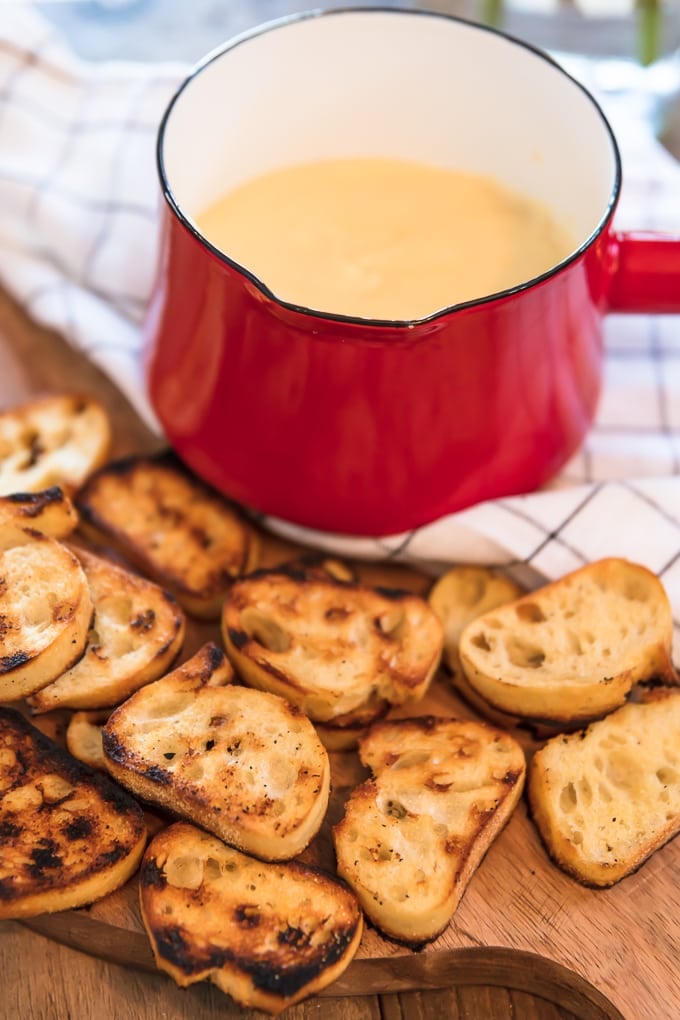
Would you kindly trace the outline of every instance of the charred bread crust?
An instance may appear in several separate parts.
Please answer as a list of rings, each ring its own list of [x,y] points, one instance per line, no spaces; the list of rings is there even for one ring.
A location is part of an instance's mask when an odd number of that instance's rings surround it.
[[[50,683],[78,660],[84,651],[93,611],[93,606],[85,574],[75,555],[60,542],[37,533],[24,544],[0,551],[0,613],[2,644],[0,659],[0,701],[13,702],[29,696]]]
[[[234,579],[256,566],[259,544],[257,532],[238,509],[190,472],[173,453],[164,451],[150,456],[134,455],[110,462],[94,473],[78,494],[76,504],[81,520],[81,531],[89,538],[107,543],[132,564],[173,595],[189,614],[206,619],[217,619],[226,594]]]
[[[614,557],[597,561],[475,619],[463,630],[458,651],[469,685],[494,708],[522,718],[586,723],[623,705],[633,685],[657,677],[670,684],[678,683],[672,660],[673,623],[669,599],[659,579],[645,567]]]
[[[237,672],[249,685],[287,698],[317,723],[332,723],[339,717],[369,709],[381,702],[400,704],[423,697],[439,665],[442,648],[442,629],[439,620],[423,598],[401,590],[367,586],[323,576],[312,576],[294,567],[255,571],[234,583],[225,602],[222,618],[222,634],[228,654]]]
[[[583,885],[601,888],[611,886],[638,870],[653,854],[680,832],[680,775],[678,750],[680,746],[680,690],[676,687],[657,687],[641,692],[641,701],[631,702],[578,733],[554,737],[533,755],[528,774],[527,793],[532,817],[549,855],[559,867]]]
[[[154,583],[78,546],[73,546],[72,550],[83,568],[90,590],[94,611],[86,647],[80,659],[54,681],[28,699],[35,712],[44,712],[61,707],[76,709],[95,709],[116,706],[141,686],[160,677],[171,668],[183,645],[186,626],[184,614],[175,599]]]
[[[353,888],[367,917],[387,937],[417,949],[438,936],[447,926],[484,855],[507,822],[521,797],[526,770],[523,750],[511,735],[479,722],[426,717],[378,722],[360,743],[360,759],[374,775],[350,794],[342,820],[333,827],[338,873]]]
[[[318,992],[340,976],[353,957],[362,935],[362,915],[354,895],[342,881],[320,869],[294,862],[271,864],[253,859],[186,823],[176,823],[156,836],[149,846],[140,873],[140,902],[142,915],[159,968],[167,972],[182,988],[207,978],[243,1005],[275,1013]]]
[[[230,684],[231,668],[216,645],[208,645],[172,673],[140,690],[113,712],[103,730],[103,746],[107,767],[113,776],[134,794],[201,826],[237,848],[266,860],[290,859],[306,848],[321,826],[329,803],[330,769],[329,757],[310,721],[298,709],[274,695]]]
[[[103,463],[110,449],[111,429],[108,416],[101,404],[90,397],[74,394],[52,394],[0,411],[0,495],[35,492],[58,485],[71,496],[93,471]]]
[[[123,884],[137,870],[146,842],[146,830],[142,811],[136,802],[107,776],[93,772],[43,735],[15,710],[0,708],[0,831],[3,843],[0,858],[0,918],[22,918],[81,906],[110,893]]]

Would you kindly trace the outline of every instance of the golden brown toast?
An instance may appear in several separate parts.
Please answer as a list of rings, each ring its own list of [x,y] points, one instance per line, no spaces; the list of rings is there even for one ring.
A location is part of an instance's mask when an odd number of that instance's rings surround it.
[[[457,565],[445,572],[434,584],[428,596],[429,603],[444,627],[444,646],[443,659],[450,672],[453,684],[457,687],[462,671],[458,650],[461,635],[467,624],[481,615],[518,598],[523,594],[522,589],[512,580],[488,568],[481,566]]]
[[[565,871],[585,885],[609,887],[637,869],[654,853],[680,831],[680,689],[660,688],[649,693],[644,701],[629,703],[579,733],[555,737],[533,755],[526,787],[534,820],[551,857]]]
[[[678,683],[671,657],[673,627],[669,599],[659,579],[646,568],[620,558],[608,558],[591,564],[472,621],[463,632],[458,650],[470,686],[493,707],[522,718],[577,722],[594,718],[621,706],[635,683],[657,677],[667,683]]]
[[[60,540],[69,536],[78,526],[78,516],[72,502],[58,486],[34,493],[18,493],[0,497],[0,549],[5,549],[28,542],[38,534]]]
[[[206,619],[218,619],[225,596],[235,577],[256,565],[258,542],[257,532],[228,502],[190,473],[172,454],[162,453],[157,455],[128,457],[108,464],[95,473],[79,492],[76,503],[80,515],[82,532],[96,542],[103,542],[173,595],[188,613]]]
[[[108,777],[92,772],[38,731],[18,712],[0,707],[0,918],[22,918],[78,907],[101,898],[124,884],[138,868],[146,842],[146,832],[142,811],[135,801]]]
[[[82,654],[85,648],[93,610],[89,588],[84,571],[75,555],[61,543],[36,533],[29,542],[0,551],[0,630],[2,641],[0,660],[0,701],[10,702],[19,700],[46,686],[71,666]]]
[[[108,768],[114,777],[139,797],[172,811],[205,828],[236,847],[269,861],[292,858],[304,849],[320,829],[328,806],[330,775],[329,757],[310,721],[298,709],[274,695],[231,684],[231,669],[218,646],[207,644],[191,659],[164,678],[144,687],[113,712],[103,730],[103,746]]]
[[[70,494],[76,491],[90,474],[104,462],[110,448],[111,430],[108,417],[103,407],[91,397],[69,394],[59,394],[42,397],[0,412],[0,495],[35,492],[58,486]]]
[[[77,663],[28,699],[34,712],[46,712],[62,706],[75,709],[93,709],[116,706],[141,686],[165,674],[171,667],[181,649],[185,633],[185,617],[177,602],[156,584],[80,547],[73,546],[73,550],[85,572],[94,608],[94,613],[85,651]]]
[[[110,714],[108,710],[97,711],[78,711],[71,714],[67,723],[65,735],[66,747],[71,755],[91,768],[99,771],[108,772],[102,745],[102,729]]]
[[[318,992],[339,977],[348,966],[360,942],[363,924],[361,911],[353,894],[340,880],[318,869],[295,862],[271,864],[262,862],[229,847],[216,838],[186,823],[176,823],[155,837],[146,851],[140,874],[140,901],[142,916],[159,968],[168,973],[181,988],[208,979],[242,1005],[275,1013]]]
[[[367,917],[388,937],[416,947],[435,938],[445,929],[482,858],[511,815],[521,795],[525,776],[525,759],[520,745],[508,734],[478,722],[427,717],[377,723],[360,742],[360,760],[371,769],[374,777],[353,790],[346,804],[344,817],[333,829],[338,872],[354,890]]]
[[[226,601],[221,624],[226,651],[240,676],[250,685],[286,697],[316,722],[328,723],[354,712],[374,709],[378,716],[383,710],[383,703],[396,704],[417,700],[425,694],[440,661],[443,640],[441,624],[424,599],[406,592],[341,582],[331,577],[315,576],[289,568],[255,572],[234,583]]]

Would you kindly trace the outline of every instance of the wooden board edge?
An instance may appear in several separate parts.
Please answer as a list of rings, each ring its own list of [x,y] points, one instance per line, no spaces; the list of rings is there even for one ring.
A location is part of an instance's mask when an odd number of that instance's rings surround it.
[[[383,958],[354,959],[340,979],[318,994],[323,997],[346,997],[442,989],[457,985],[476,985],[502,987],[532,994],[569,1010],[584,1020],[626,1020],[615,1005],[585,978],[554,960],[530,952],[501,947],[470,947],[410,956],[399,955]],[[24,926],[37,933],[72,948],[112,963],[155,974],[159,973],[149,942],[145,934],[103,923],[80,910],[20,920]]]

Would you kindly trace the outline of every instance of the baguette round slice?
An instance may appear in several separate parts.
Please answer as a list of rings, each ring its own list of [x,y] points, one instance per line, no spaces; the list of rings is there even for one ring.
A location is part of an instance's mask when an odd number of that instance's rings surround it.
[[[591,564],[472,621],[462,633],[458,652],[469,684],[491,706],[515,716],[550,721],[588,721],[622,706],[634,684],[654,678],[673,685],[678,679],[671,659],[673,630],[670,602],[661,582],[650,570],[621,558],[607,558]]]
[[[524,786],[525,760],[520,744],[510,735],[478,722],[427,717],[376,723],[360,743],[360,760],[371,769],[374,777],[353,790],[346,804],[344,817],[333,829],[338,873],[353,888],[367,917],[388,937],[416,948],[438,936],[447,926],[477,867],[513,812]]]
[[[120,783],[144,800],[170,810],[220,837],[227,843],[264,860],[291,859],[306,848],[321,827],[328,805],[330,785],[329,757],[310,720],[281,697],[230,684],[231,668],[220,649],[210,644],[167,676],[142,688],[111,714],[102,732],[106,767]]]
[[[91,771],[43,735],[18,712],[0,708],[0,831],[3,835],[0,856],[0,919],[23,918],[79,907],[99,899],[123,885],[136,872],[147,840],[143,813],[137,803],[106,776]]]
[[[140,910],[159,968],[169,974],[181,988],[208,979],[242,1005],[275,1014],[328,986],[344,972],[357,950],[363,930],[362,914],[353,893],[334,876],[297,862],[270,864],[253,859],[186,823],[176,823],[157,835],[148,847],[140,873]]]
[[[236,577],[255,567],[259,554],[258,533],[236,508],[197,478],[170,452],[147,456],[131,456],[107,464],[97,471],[79,491],[76,502],[84,535],[113,549],[144,574],[172,594],[188,613],[202,619],[218,619],[227,592]]]
[[[107,769],[102,744],[102,729],[110,713],[107,709],[97,711],[78,711],[73,713],[68,720],[65,736],[67,749],[72,756],[92,769],[107,773]]]
[[[27,543],[38,534],[60,540],[69,536],[78,526],[78,516],[73,504],[60,488],[55,486],[35,493],[17,493],[0,497],[0,550]]]
[[[583,733],[555,737],[534,755],[529,772],[527,790],[533,819],[554,862],[584,885],[609,887],[639,868],[649,857],[680,831],[680,690],[667,688],[654,691],[645,702],[630,702],[607,717],[590,725]]]
[[[27,697],[49,684],[66,670],[82,655],[86,645],[93,609],[88,583],[82,567],[73,553],[58,541],[36,534],[29,542],[0,552],[0,613],[2,644],[0,659],[0,701],[11,702]]]
[[[0,412],[0,495],[37,492],[57,485],[70,494],[74,493],[92,472],[103,463],[109,451],[111,440],[110,422],[104,408],[92,398],[69,394],[58,394],[40,398]]]
[[[508,578],[482,566],[457,565],[448,570],[435,582],[428,596],[429,603],[444,627],[444,661],[450,671],[453,684],[457,688],[463,672],[459,657],[458,648],[461,635],[468,623],[482,615],[520,597],[523,593],[519,585]]]
[[[238,580],[230,590],[223,609],[222,630],[226,651],[237,672],[250,686],[276,694],[289,700],[317,723],[330,723],[358,712],[369,715],[382,701],[394,706],[423,698],[440,663],[442,647],[442,627],[425,600],[408,592],[337,581],[330,577],[316,576],[281,567],[276,570],[260,570]]]
[[[94,607],[94,614],[85,652],[76,664],[29,699],[33,712],[45,712],[62,707],[77,709],[97,709],[118,705],[143,685],[160,677],[170,669],[181,649],[185,633],[185,617],[177,602],[156,584],[82,548],[74,547],[73,551],[84,569]]]

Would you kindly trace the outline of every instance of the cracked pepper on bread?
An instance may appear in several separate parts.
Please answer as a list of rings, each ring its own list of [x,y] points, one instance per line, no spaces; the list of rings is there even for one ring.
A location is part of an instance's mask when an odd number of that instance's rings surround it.
[[[346,804],[344,818],[333,827],[338,873],[354,890],[367,917],[388,937],[417,947],[435,938],[446,928],[482,858],[511,815],[522,793],[526,768],[523,750],[511,735],[478,722],[428,717],[378,722],[358,744],[361,762],[371,769],[372,777],[353,791]]]
[[[18,711],[0,708],[0,830],[2,845],[0,856],[0,918],[24,918],[85,905],[119,888],[136,872],[147,840],[143,812],[135,801],[106,776],[95,773],[74,759],[36,729]]]
[[[31,696],[29,702],[34,712],[46,712],[57,708],[92,709],[118,705],[141,686],[160,677],[170,669],[183,644],[185,629],[184,615],[175,600],[154,583],[80,547],[72,549],[82,566],[89,586],[94,609],[86,647],[81,659],[55,680]]]
[[[37,492],[57,485],[71,495],[107,457],[111,441],[111,426],[104,408],[93,398],[71,394],[58,394],[41,397],[18,406],[0,411],[0,495]]]
[[[467,625],[460,639],[459,653],[467,679],[472,688],[493,707],[522,718],[563,721],[586,721],[621,707],[634,684],[656,678],[673,685],[678,681],[672,661],[673,622],[667,593],[658,578],[648,569],[621,558],[607,558],[590,564],[508,604],[483,615]]]
[[[317,723],[366,725],[384,713],[386,707],[423,698],[439,664],[442,648],[442,625],[424,599],[408,592],[367,586],[283,568],[257,571],[237,581],[230,590],[223,610],[222,631],[227,653],[237,671],[249,685],[284,696]]]
[[[142,688],[111,714],[102,732],[104,753],[109,771],[121,784],[143,799],[173,811],[208,830],[235,847],[266,860],[290,859],[306,848],[321,827],[328,805],[330,782],[330,759],[309,719],[295,707],[275,695],[231,684],[233,671],[216,645],[206,644],[196,655],[165,677]]]
[[[142,916],[158,965],[182,987],[208,979],[242,1005],[275,1014],[326,987],[344,972],[358,948],[364,923],[356,898],[344,883],[324,871],[296,862],[266,864],[226,845],[213,836],[180,821],[157,835],[147,849],[140,874],[140,901]]]
[[[258,553],[257,533],[240,513],[223,498],[188,471],[174,455],[165,452],[157,455],[127,457],[107,464],[94,473],[78,493],[76,503],[84,535],[113,549],[176,598],[187,612],[202,619],[217,619],[227,592],[235,578],[256,565]]]
[[[659,687],[646,694],[643,701],[632,701],[580,733],[553,737],[533,757],[528,776],[527,791],[533,819],[553,860],[582,884],[609,887],[640,867],[648,858],[680,831],[680,689]]]

